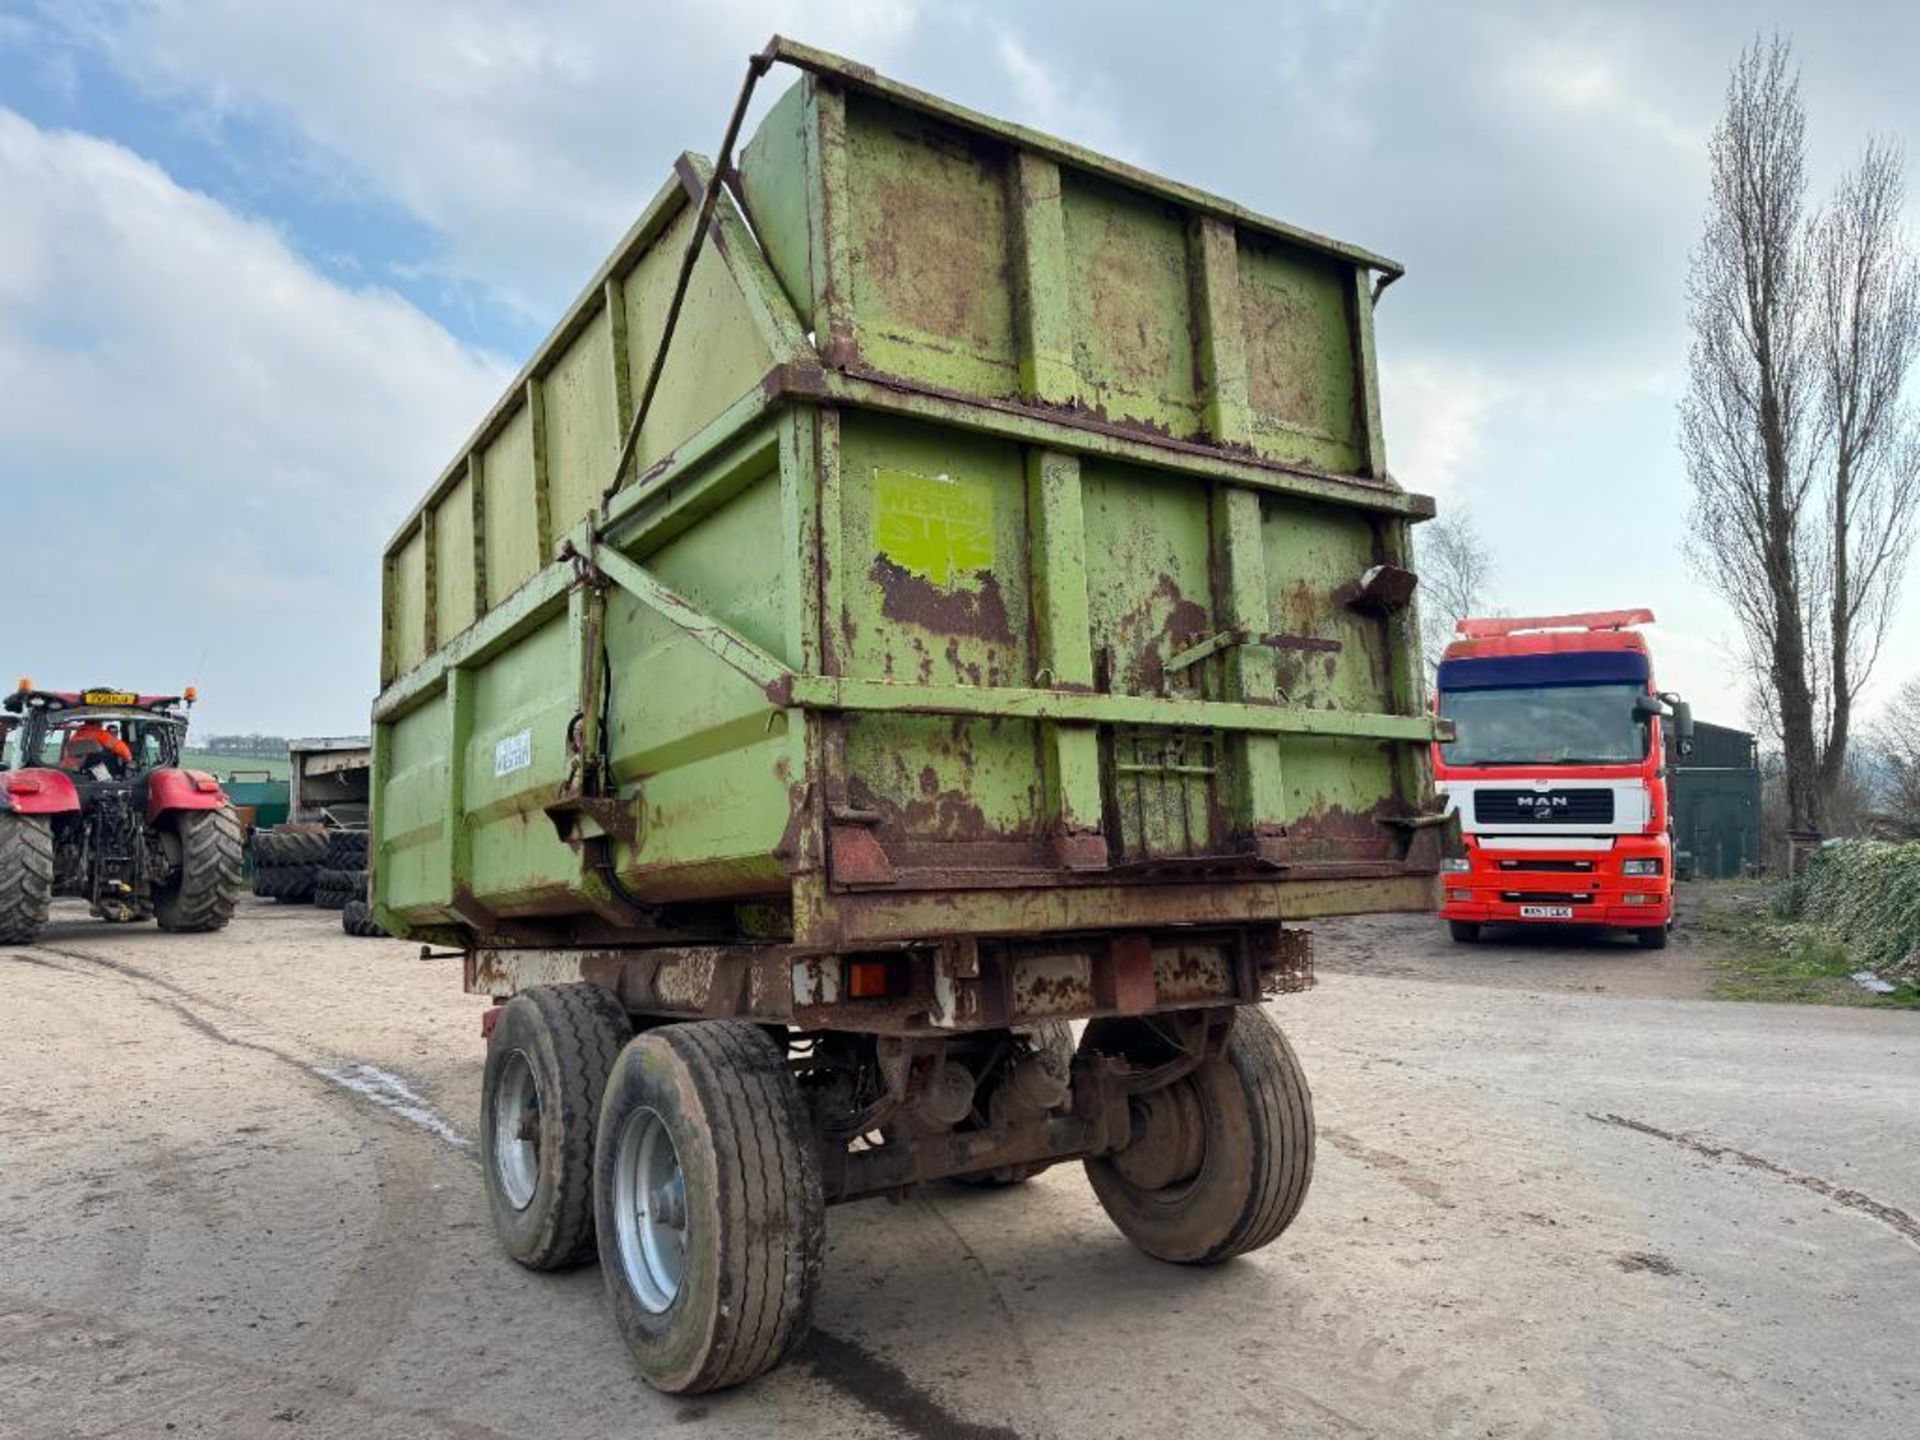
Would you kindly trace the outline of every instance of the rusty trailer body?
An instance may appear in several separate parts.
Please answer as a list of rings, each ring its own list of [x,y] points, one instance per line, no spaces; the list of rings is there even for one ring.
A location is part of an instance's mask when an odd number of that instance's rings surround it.
[[[1236,1009],[1308,981],[1305,935],[1285,925],[1317,914],[1430,907],[1441,842],[1427,777],[1408,529],[1432,507],[1387,476],[1377,395],[1372,309],[1392,262],[893,83],[836,57],[777,41],[753,71],[784,61],[800,75],[735,158],[680,157],[672,177],[387,548],[382,689],[373,718],[374,901],[388,929],[465,951],[468,988],[503,998],[585,985],[649,1043],[669,1047],[715,1023],[777,1041],[805,1104],[824,1198],[847,1199],[949,1174],[1013,1176],[1065,1156],[1132,1156],[1147,1178],[1192,1179],[1176,1096],[1231,1059]],[[729,1384],[778,1357],[711,1354],[683,1369],[634,1341],[644,1374],[670,1390]],[[1093,1020],[1068,1073],[1043,1066],[1067,1020]],[[1202,1250],[1249,1248],[1246,1226]]]

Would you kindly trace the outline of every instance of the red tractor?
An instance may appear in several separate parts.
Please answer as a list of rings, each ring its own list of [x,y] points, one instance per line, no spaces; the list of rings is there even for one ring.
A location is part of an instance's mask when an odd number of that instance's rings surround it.
[[[84,896],[94,916],[120,922],[156,919],[163,929],[189,932],[225,927],[241,887],[242,842],[239,818],[214,777],[178,766],[194,690],[179,696],[144,695],[120,690],[41,691],[24,682],[0,704],[0,928],[0,944],[30,944],[45,923],[53,896]]]

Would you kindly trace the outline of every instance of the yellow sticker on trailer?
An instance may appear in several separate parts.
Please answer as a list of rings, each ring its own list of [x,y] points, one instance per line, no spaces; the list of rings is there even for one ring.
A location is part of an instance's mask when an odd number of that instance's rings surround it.
[[[131,692],[100,690],[90,690],[82,693],[81,699],[83,704],[107,706],[131,706],[137,704],[138,696]]]

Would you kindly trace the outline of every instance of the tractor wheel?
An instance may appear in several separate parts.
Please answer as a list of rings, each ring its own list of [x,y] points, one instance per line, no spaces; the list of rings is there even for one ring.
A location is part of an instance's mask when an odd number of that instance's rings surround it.
[[[952,1183],[972,1188],[987,1189],[1002,1189],[1022,1184],[1051,1167],[1043,1161],[1028,1164],[1004,1166],[994,1170],[950,1177]],[[1031,1039],[1035,1049],[1051,1052],[1064,1072],[1070,1069],[1074,1054],[1075,1044],[1071,1028],[1066,1022],[1050,1022],[1035,1026]]]
[[[153,890],[154,915],[162,929],[174,932],[205,932],[224,928],[232,916],[240,889],[242,836],[239,818],[230,805],[213,810],[182,812],[176,820],[180,862],[175,880]]]
[[[1268,1244],[1285,1230],[1301,1207],[1312,1179],[1314,1130],[1310,1092],[1298,1062],[1278,1026],[1262,1010],[1242,1007],[1234,1015],[1225,1056],[1210,1058],[1179,1080],[1131,1099],[1133,1139],[1124,1148],[1083,1162],[1093,1189],[1110,1218],[1139,1249],[1161,1260],[1190,1264],[1218,1262]],[[1086,1026],[1081,1051],[1124,1055],[1138,1065],[1156,1065],[1180,1056],[1146,1021],[1097,1020]]]
[[[353,897],[354,888],[349,880],[347,872],[326,868],[315,871],[314,904],[320,908],[339,910]]]
[[[324,864],[330,868],[347,871],[364,868],[368,851],[368,832],[362,829],[339,828],[327,832]]]
[[[47,921],[53,885],[53,844],[49,824],[43,817],[8,814],[0,815],[0,944],[31,944]]]
[[[632,1023],[616,995],[603,987],[585,983],[531,986],[507,1001],[490,1038],[483,1078],[481,1160],[487,1196],[497,1235],[511,1258],[533,1270],[555,1270],[581,1264],[594,1256],[593,1171],[596,1121],[609,1074],[632,1033]]]
[[[349,935],[365,938],[386,938],[389,934],[374,917],[371,905],[365,899],[349,899],[342,909],[342,929]]]
[[[645,1381],[666,1393],[699,1393],[740,1384],[778,1365],[808,1332],[824,1259],[824,1205],[815,1131],[781,1045],[758,1027],[741,1021],[702,1021],[650,1029],[626,1045],[608,1081],[597,1128],[593,1188],[602,1274],[617,1323]]]

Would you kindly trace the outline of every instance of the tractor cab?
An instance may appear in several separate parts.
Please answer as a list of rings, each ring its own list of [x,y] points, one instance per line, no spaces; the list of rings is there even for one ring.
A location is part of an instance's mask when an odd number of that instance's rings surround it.
[[[128,692],[92,690],[71,694],[38,691],[18,692],[4,703],[12,710],[17,704],[24,713],[16,767],[57,769],[71,775],[77,784],[127,783],[153,771],[178,767],[188,722],[184,697],[134,695]]]

